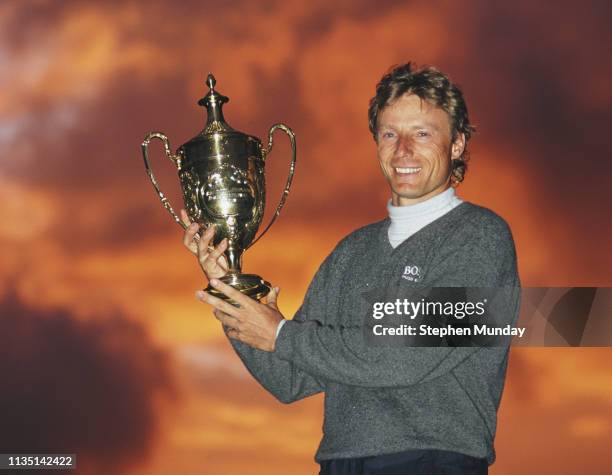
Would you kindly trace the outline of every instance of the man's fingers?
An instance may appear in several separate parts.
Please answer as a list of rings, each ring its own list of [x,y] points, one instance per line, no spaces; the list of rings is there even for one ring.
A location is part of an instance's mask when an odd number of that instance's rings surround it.
[[[267,296],[267,304],[273,308],[278,310],[278,303],[277,305],[278,297],[278,296],[280,292],[280,288],[278,287],[273,287],[270,292]]]
[[[224,329],[226,335],[230,338],[247,344],[252,346],[255,340],[249,337],[235,328],[227,327],[227,325]]]
[[[251,308],[253,303],[259,303],[246,296],[237,290],[217,279],[211,279],[210,282],[211,286],[218,290],[236,302],[242,307],[247,308]]]
[[[240,309],[230,304],[224,300],[218,298],[213,296],[206,292],[200,290],[196,292],[196,297],[203,302],[207,303],[229,315],[237,319],[241,319]]]
[[[197,245],[195,241],[195,237],[199,229],[199,225],[195,222],[191,222],[185,210],[181,208],[180,213],[181,222],[187,226],[186,230],[183,236],[183,243],[186,248],[191,252],[197,255],[198,250]]]
[[[202,235],[198,243],[198,250],[201,258],[205,256],[208,257],[208,250],[210,243],[214,236],[214,230],[215,226],[211,224]]]
[[[238,330],[238,325],[239,323],[237,319],[233,317],[218,309],[215,309],[213,312],[214,316],[226,327]]]
[[[224,238],[218,246],[214,248],[214,250],[210,253],[209,257],[213,262],[217,262],[219,258],[227,248],[228,244],[227,238]]]
[[[240,338],[240,334],[236,329],[232,328],[227,328],[225,332],[228,337],[235,340],[242,341]]]
[[[217,260],[217,264],[223,271],[227,271],[228,269],[228,265],[226,259],[224,255],[221,255]]]
[[[212,271],[216,265],[217,266],[224,271],[227,271],[227,266],[225,258],[223,255],[228,246],[228,241],[225,237],[218,246],[214,247],[212,251],[210,249],[210,242],[214,236],[214,230],[211,226],[203,235],[198,246],[198,252],[200,263],[205,270],[206,271]]]
[[[194,241],[195,236],[198,231],[199,227],[198,223],[191,223],[185,232],[183,238],[183,244],[193,253],[197,254],[197,245]]]
[[[185,209],[181,209],[180,212],[180,216],[181,220],[186,227],[190,226],[191,222],[189,218]]]

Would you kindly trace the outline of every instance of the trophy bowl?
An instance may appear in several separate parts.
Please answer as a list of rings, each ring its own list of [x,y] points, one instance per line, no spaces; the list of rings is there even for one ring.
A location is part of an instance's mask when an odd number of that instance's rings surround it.
[[[209,73],[207,80],[209,91],[197,104],[207,108],[207,119],[204,129],[193,138],[182,145],[173,153],[167,136],[160,132],[150,132],[142,142],[142,151],[147,174],[162,204],[177,223],[186,229],[186,225],[179,219],[168,200],[161,190],[151,168],[148,153],[148,146],[154,138],[162,141],[166,155],[177,167],[185,208],[191,221],[199,224],[201,230],[215,224],[215,234],[212,240],[212,246],[218,245],[225,237],[229,242],[224,254],[228,265],[228,272],[221,280],[247,296],[259,300],[269,293],[271,285],[258,275],[242,273],[242,254],[266,233],[275,221],[284,205],[290,189],[295,169],[296,155],[296,141],[294,132],[284,124],[275,124],[269,130],[267,147],[263,147],[261,140],[256,137],[237,131],[228,125],[223,116],[222,106],[230,100],[215,90],[216,81],[213,75]],[[273,133],[279,129],[287,134],[291,142],[292,155],[288,177],[280,200],[270,221],[261,233],[256,237],[265,210],[265,162],[273,147]],[[220,298],[232,300],[209,285],[205,291]]]

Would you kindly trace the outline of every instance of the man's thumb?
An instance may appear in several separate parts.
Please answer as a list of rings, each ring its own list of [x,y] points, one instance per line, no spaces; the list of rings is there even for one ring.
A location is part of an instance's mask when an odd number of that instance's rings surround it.
[[[267,303],[275,307],[277,307],[277,302],[278,296],[280,292],[280,287],[273,287],[267,297]]]

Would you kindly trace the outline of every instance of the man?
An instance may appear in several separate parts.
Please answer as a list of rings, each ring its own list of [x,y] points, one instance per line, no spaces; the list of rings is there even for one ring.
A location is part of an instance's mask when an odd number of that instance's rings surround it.
[[[292,320],[285,320],[276,305],[279,289],[274,287],[265,304],[250,300],[217,280],[226,273],[222,254],[228,243],[222,242],[212,251],[207,250],[215,230],[207,229],[197,245],[194,241],[197,225],[192,225],[185,234],[184,243],[198,258],[212,285],[239,303],[239,308],[199,291],[198,298],[214,307],[214,315],[221,321],[234,348],[253,376],[284,404],[321,392],[325,393],[324,435],[316,456],[323,474],[485,474],[494,459],[493,441],[496,428],[496,413],[502,392],[509,348],[463,347],[422,348],[372,346],[366,342],[362,326],[368,303],[363,297],[364,292],[381,288],[458,287],[519,287],[514,246],[508,225],[492,211],[460,200],[452,188],[463,180],[467,158],[466,146],[473,130],[462,93],[444,74],[433,68],[416,69],[409,63],[397,67],[381,79],[369,108],[369,125],[377,145],[378,161],[391,190],[388,219],[360,228],[342,240],[322,264],[309,288],[303,304]],[[511,314],[518,312],[518,289],[509,302]]]

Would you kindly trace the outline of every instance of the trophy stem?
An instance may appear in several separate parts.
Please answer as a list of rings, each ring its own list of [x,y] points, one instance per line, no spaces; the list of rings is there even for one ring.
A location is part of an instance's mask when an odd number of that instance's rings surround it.
[[[224,254],[227,260],[228,268],[228,272],[237,274],[241,273],[242,261],[242,255],[244,251],[243,249],[238,249],[234,247],[230,244]]]
[[[271,289],[271,284],[259,276],[252,274],[242,274],[241,271],[243,249],[236,248],[231,244],[224,253],[228,264],[228,271],[226,275],[220,279],[223,282],[249,297],[257,300],[261,299],[269,293]],[[212,295],[221,299],[226,300],[235,305],[238,304],[221,292],[209,286],[204,290]]]

